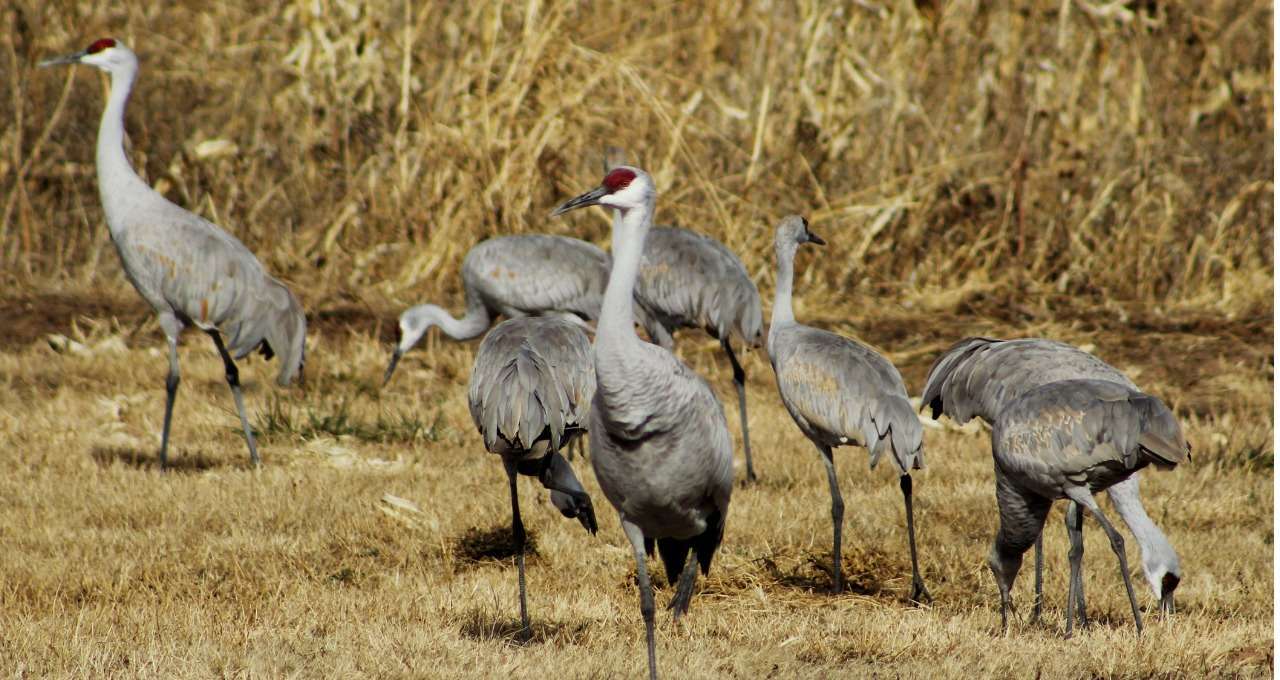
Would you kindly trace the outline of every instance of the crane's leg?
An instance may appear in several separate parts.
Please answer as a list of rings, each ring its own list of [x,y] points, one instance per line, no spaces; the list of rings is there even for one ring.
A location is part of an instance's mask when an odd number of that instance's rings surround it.
[[[1030,618],[1030,623],[1038,623],[1040,618],[1043,601],[1043,535],[1042,533],[1036,537],[1034,545],[1034,591],[1033,606]]]
[[[641,529],[620,514],[622,527],[633,548],[633,553],[637,568],[637,576],[641,605],[641,611],[646,627],[647,648],[650,680],[657,680],[655,641],[655,603],[646,564],[645,538]]]
[[[528,641],[530,633],[530,623],[527,610],[525,566],[526,533],[522,521],[519,508],[517,488],[517,470],[515,461],[503,458],[509,480],[509,484],[513,518],[512,523],[513,539],[516,545],[517,557],[521,626],[518,638],[522,641]]]
[[[159,464],[162,471],[167,465],[167,450],[169,441],[173,407],[180,382],[180,377],[177,350],[177,344],[178,338],[183,328],[182,322],[174,316],[166,314],[161,316],[159,320],[161,328],[165,335],[168,347],[169,369],[166,378],[166,401],[162,432],[162,440],[159,455]]]
[[[1082,628],[1086,624],[1082,575],[1082,561],[1084,550],[1082,531],[1083,510],[1079,503],[1072,502],[1066,510],[1065,523],[1070,543],[1069,555],[1070,573],[1069,589],[1066,610],[1066,636],[1071,637],[1073,633],[1073,620],[1078,618]],[[1078,604],[1078,617],[1074,615]]]
[[[932,602],[932,597],[925,586],[919,570],[913,515],[912,492],[912,477],[908,474],[900,475],[900,487],[903,493],[906,512],[910,554],[912,562],[913,581],[912,588],[912,600],[918,603],[925,602]]]
[[[838,482],[831,448],[823,445],[817,445],[826,468],[831,498],[831,516],[833,524],[833,592],[837,594],[843,592],[842,561],[842,553],[841,546],[844,505]]]
[[[1013,612],[1011,591],[1022,564],[1023,555],[1034,543],[1037,536],[1041,533],[1051,505],[1051,501],[1020,489],[996,465],[996,496],[999,513],[999,527],[988,557],[988,565],[996,581],[1000,593],[1002,630],[1007,633],[1009,614]]]
[[[231,390],[246,439],[252,464],[256,469],[260,464],[260,459],[256,445],[246,413],[236,365],[226,348],[220,334],[217,330],[209,330],[208,333],[213,340],[224,362],[226,379]]]
[[[745,386],[745,373],[734,353],[728,340],[721,338],[721,344],[731,364],[733,371],[733,379],[738,396],[740,411],[740,420],[742,431],[747,477],[748,481],[755,482],[757,478],[753,465],[749,435]]]
[[[1123,538],[1102,512],[1088,489],[1080,487],[1074,487],[1067,490],[1067,496],[1072,500],[1088,509],[1107,534],[1112,548],[1117,558],[1134,618],[1137,633],[1141,635],[1143,628],[1141,618],[1129,574]]]

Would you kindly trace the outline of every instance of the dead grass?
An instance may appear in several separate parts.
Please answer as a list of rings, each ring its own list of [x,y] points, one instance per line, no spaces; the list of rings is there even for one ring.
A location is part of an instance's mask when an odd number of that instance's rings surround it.
[[[869,475],[860,450],[838,456],[848,511],[845,594],[825,594],[830,528],[819,462],[779,405],[766,361],[746,358],[761,485],[737,489],[723,552],[680,627],[661,615],[659,662],[668,675],[770,677],[1103,677],[1270,676],[1273,664],[1273,176],[1270,2],[768,3],[423,3],[289,2],[268,13],[257,3],[100,3],[17,1],[2,9],[0,117],[13,123],[0,131],[0,424],[1,669],[27,676],[534,676],[640,676],[643,643],[629,553],[607,507],[594,540],[521,483],[537,553],[529,556],[533,641],[515,645],[516,601],[503,473],[473,433],[462,394],[474,347],[428,340],[385,391],[378,387],[395,314],[411,300],[461,304],[457,271],[464,251],[490,234],[553,231],[605,243],[608,223],[593,213],[549,221],[550,206],[596,181],[605,144],[624,146],[659,181],[659,217],[712,233],[740,254],[767,298],[772,293],[771,226],[783,213],[801,210],[833,245],[802,260],[797,315],[881,347],[917,393],[931,358],[961,335],[1045,335],[1092,347],[1178,410],[1196,450],[1193,465],[1143,480],[1147,508],[1180,549],[1185,573],[1178,616],[1134,640],[1114,563],[1098,531],[1087,534],[1086,582],[1095,626],[1069,642],[1059,638],[1066,554],[1057,514],[1049,527],[1049,624],[999,636],[995,589],[983,560],[996,521],[986,434],[929,429],[917,490],[924,573],[937,605],[911,607],[900,494],[884,469]],[[33,70],[36,59],[77,49],[100,35],[120,36],[139,52],[143,70],[128,115],[135,164],[165,195],[229,228],[300,294],[312,320],[306,390],[276,390],[256,358],[242,372],[267,466],[252,473],[214,351],[198,338],[185,342],[172,475],[155,470],[165,360],[155,323],[121,275],[98,206],[91,154],[102,98],[96,72]],[[733,392],[714,343],[686,335],[680,352],[728,398]],[[1014,594],[1026,614],[1031,574]]]

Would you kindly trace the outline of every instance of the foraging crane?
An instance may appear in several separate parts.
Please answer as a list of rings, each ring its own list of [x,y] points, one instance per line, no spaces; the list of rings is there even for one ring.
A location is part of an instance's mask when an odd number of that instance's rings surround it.
[[[564,516],[578,519],[591,535],[598,529],[592,502],[559,450],[579,437],[584,430],[595,386],[590,340],[576,324],[559,317],[516,317],[498,324],[485,337],[476,354],[468,392],[469,411],[488,451],[501,456],[508,476],[513,519],[512,530],[517,549],[522,634],[527,635],[530,623],[527,611],[524,555],[526,536],[519,508],[516,473],[537,477],[543,486],[551,490],[551,500]]]
[[[780,221],[775,234],[775,250],[778,262],[777,285],[768,342],[768,351],[783,403],[802,432],[812,441],[822,455],[830,488],[833,529],[833,589],[842,592],[841,545],[844,504],[837,480],[832,449],[844,445],[865,446],[873,469],[887,450],[900,475],[900,487],[904,497],[912,570],[912,601],[932,600],[919,573],[913,518],[911,470],[923,467],[922,426],[908,400],[906,389],[898,371],[886,358],[861,343],[830,332],[796,323],[792,307],[795,252],[802,243],[826,244],[809,230],[807,219],[793,214]]]
[[[107,37],[96,41],[83,51],[41,62],[41,67],[60,64],[90,64],[110,74],[111,87],[99,130],[96,155],[99,189],[108,227],[128,279],[156,312],[168,344],[169,370],[166,380],[166,402],[159,459],[162,469],[166,464],[173,406],[180,380],[177,353],[177,339],[184,328],[193,325],[211,337],[221,357],[254,467],[261,462],[246,414],[235,361],[257,349],[269,359],[278,354],[281,366],[276,383],[286,386],[303,373],[306,320],[299,302],[281,282],[267,274],[258,260],[238,239],[206,220],[170,202],[144,182],[133,170],[123,150],[125,107],[139,67],[135,54],[121,42]]]
[[[1030,390],[1049,383],[1072,379],[1088,379],[1112,382],[1132,390],[1138,390],[1137,386],[1119,370],[1079,348],[1053,340],[1034,338],[1007,340],[973,337],[960,340],[936,359],[928,374],[921,404],[930,406],[935,420],[945,413],[961,425],[976,417],[992,425],[1006,406]],[[1120,516],[1133,534],[1140,548],[1143,573],[1164,614],[1172,614],[1174,610],[1174,592],[1182,577],[1178,556],[1168,539],[1147,514],[1140,498],[1138,472],[1109,487],[1107,492]],[[1035,600],[1032,619],[1038,619],[1042,600],[1042,541],[1037,537],[1035,557]],[[1067,512],[1066,523],[1072,546],[1083,545],[1080,535],[1083,509],[1073,505]],[[1073,584],[1079,599],[1067,606],[1078,606],[1082,620],[1084,616],[1083,582]]]
[[[636,300],[648,316],[640,320],[651,340],[669,351],[674,351],[674,332],[681,328],[699,328],[719,341],[731,365],[738,398],[747,480],[757,480],[753,464],[749,434],[744,370],[732,348],[732,339],[752,348],[761,347],[763,335],[761,302],[758,290],[740,259],[722,243],[706,235],[676,226],[656,226],[647,235],[635,293]],[[606,172],[623,163],[621,151],[611,147],[606,153]]]
[[[1174,416],[1160,400],[1115,382],[1099,380],[1066,380],[1044,384],[1028,391],[1001,410],[994,421],[992,436],[1000,525],[987,560],[1000,591],[1002,626],[1006,631],[1011,601],[1010,593],[1024,554],[1040,534],[1053,500],[1065,498],[1088,510],[1103,528],[1117,557],[1138,633],[1142,632],[1141,619],[1129,576],[1123,540],[1092,497],[1150,464],[1169,469],[1187,459],[1190,450]],[[1082,545],[1073,542],[1070,555],[1071,573],[1065,633],[1070,637],[1081,569]]]
[[[646,236],[651,228],[657,193],[650,175],[636,167],[618,166],[605,175],[601,185],[558,206],[552,216],[592,205],[608,206],[614,210],[613,235],[614,264],[604,296],[593,349],[597,387],[590,414],[591,463],[602,489],[619,514],[622,527],[632,546],[637,567],[642,615],[645,621],[650,678],[657,678],[654,623],[654,600],[644,558],[656,545],[670,583],[679,583],[670,605],[676,619],[688,611],[698,565],[705,576],[722,538],[732,487],[732,447],[724,412],[709,384],[668,350],[640,340],[634,330],[632,301]]]
[[[497,316],[517,317],[556,314],[570,321],[578,320],[585,329],[585,321],[597,319],[610,268],[610,258],[603,250],[582,240],[556,235],[527,234],[492,238],[475,245],[464,258],[462,273],[467,313],[459,320],[442,308],[429,304],[414,306],[404,312],[399,319],[400,339],[384,375],[384,384],[389,381],[401,357],[415,345],[433,325],[455,340],[467,340],[481,335]]]

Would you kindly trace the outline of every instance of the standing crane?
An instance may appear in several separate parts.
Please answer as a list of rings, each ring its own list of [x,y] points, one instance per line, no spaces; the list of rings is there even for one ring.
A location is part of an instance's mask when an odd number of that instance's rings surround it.
[[[783,403],[802,432],[812,441],[823,457],[830,489],[833,527],[833,589],[842,592],[841,545],[844,504],[838,484],[832,449],[844,445],[865,446],[870,454],[870,465],[873,469],[887,450],[898,471],[904,500],[912,568],[912,601],[931,600],[919,571],[913,518],[911,470],[923,467],[922,426],[910,404],[902,378],[896,368],[886,358],[861,343],[830,332],[796,323],[792,307],[795,252],[802,243],[826,244],[809,230],[807,220],[797,214],[784,217],[776,229],[774,246],[778,262],[777,285],[768,342],[768,351]]]
[[[520,513],[517,489],[517,473],[537,478],[550,492],[552,502],[565,517],[577,518],[590,534],[596,534],[598,526],[591,501],[559,450],[579,437],[585,429],[595,384],[590,342],[584,332],[573,323],[558,317],[514,317],[494,327],[485,337],[478,350],[470,380],[468,398],[470,413],[488,451],[500,455],[508,476],[513,519],[512,530],[517,552],[522,637],[528,635],[530,623],[527,610],[524,554],[527,537]]]
[[[992,425],[1006,406],[1022,395],[1039,386],[1063,380],[1088,379],[1111,382],[1132,390],[1139,390],[1122,372],[1098,358],[1071,345],[1047,339],[1033,338],[1006,340],[973,337],[960,340],[936,359],[928,374],[921,404],[930,406],[935,420],[944,413],[961,425],[976,417]],[[1139,474],[1136,472],[1105,490],[1121,518],[1133,534],[1140,548],[1144,575],[1164,614],[1172,614],[1174,610],[1174,592],[1182,577],[1178,555],[1163,532],[1155,525],[1145,510],[1139,492]],[[1042,602],[1043,558],[1041,537],[1037,537],[1035,545],[1035,596],[1032,614],[1033,621],[1039,617]],[[1083,550],[1082,528],[1083,508],[1073,505],[1067,511],[1066,524],[1071,544]],[[1084,617],[1083,582],[1073,585],[1079,599],[1067,606],[1077,606],[1083,621]]]
[[[110,234],[129,280],[157,314],[168,344],[169,370],[166,380],[166,402],[159,461],[162,468],[166,465],[172,411],[180,380],[176,341],[184,328],[193,325],[211,337],[221,357],[254,467],[261,463],[245,410],[235,361],[258,349],[268,360],[278,354],[281,365],[276,382],[284,387],[303,374],[306,322],[300,303],[282,283],[265,272],[259,261],[238,239],[208,221],[172,203],[144,182],[134,171],[123,150],[125,107],[139,67],[135,54],[120,41],[104,37],[77,53],[44,61],[40,65],[89,64],[111,74],[111,88],[98,133],[96,157],[99,190]]]
[[[582,240],[556,235],[526,234],[492,238],[478,244],[469,251],[463,261],[462,275],[466,305],[466,314],[459,320],[437,305],[425,304],[408,308],[399,319],[400,338],[384,375],[384,384],[389,381],[401,357],[414,346],[433,325],[455,340],[467,340],[481,335],[498,316],[516,317],[555,314],[588,328],[584,321],[597,319],[610,268],[610,258],[603,250]]]
[[[1138,633],[1142,633],[1142,622],[1128,572],[1123,539],[1095,502],[1093,494],[1110,487],[1150,464],[1169,469],[1189,458],[1189,447],[1172,412],[1158,399],[1108,380],[1064,380],[1035,387],[1007,405],[996,417],[992,432],[1000,526],[987,560],[1000,591],[1002,627],[1007,630],[1011,598],[1010,593],[1024,554],[1041,532],[1053,500],[1067,498],[1090,512],[1107,534],[1118,561]],[[1083,549],[1075,540],[1069,553],[1071,573],[1066,620],[1066,635],[1071,635]]]
[[[676,226],[656,226],[646,237],[635,293],[636,300],[647,316],[641,318],[641,323],[652,341],[670,351],[674,351],[674,333],[680,328],[700,328],[719,342],[730,363],[738,398],[747,480],[757,480],[753,464],[750,444],[745,386],[746,375],[730,343],[735,340],[745,347],[759,348],[764,338],[760,295],[741,260],[722,243],[704,234]],[[622,164],[623,151],[611,147],[606,153],[606,172]]]
[[[645,621],[650,680],[657,678],[654,623],[654,600],[645,560],[656,545],[669,582],[678,585],[670,606],[677,620],[688,611],[698,565],[705,576],[722,539],[732,488],[732,446],[723,409],[709,384],[667,349],[641,341],[635,332],[632,300],[647,234],[651,228],[657,192],[650,176],[638,168],[620,165],[607,173],[600,185],[558,206],[552,216],[596,204],[614,208],[613,235],[614,265],[604,297],[593,350],[597,387],[590,414],[591,463],[603,492],[619,513],[622,527],[632,546],[637,569],[642,615]]]

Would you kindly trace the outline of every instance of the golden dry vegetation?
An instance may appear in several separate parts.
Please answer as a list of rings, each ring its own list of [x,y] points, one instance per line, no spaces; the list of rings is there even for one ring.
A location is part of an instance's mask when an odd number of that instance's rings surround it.
[[[1048,526],[1048,623],[1029,625],[1030,567],[1014,592],[1021,618],[1001,637],[996,591],[984,558],[996,524],[987,435],[979,430],[927,429],[928,469],[917,476],[917,518],[932,607],[911,606],[903,511],[892,473],[867,470],[864,452],[844,449],[837,458],[847,503],[845,594],[826,594],[830,523],[820,461],[781,408],[762,352],[746,359],[760,484],[736,489],[724,547],[682,625],[660,614],[659,663],[668,676],[1095,677],[1271,676],[1273,665],[1273,299],[1272,4],[1260,1],[771,2],[642,3],[346,2],[100,3],[17,0],[0,9],[0,119],[0,575],[0,669],[17,676],[611,677],[643,674],[643,634],[626,542],[582,460],[578,469],[602,512],[597,539],[555,514],[535,484],[522,482],[527,522],[537,537],[529,577],[534,643],[515,645],[516,587],[503,471],[471,428],[463,392],[475,346],[430,340],[411,355],[389,388],[378,389],[396,313],[414,300],[462,306],[457,270],[466,249],[492,234],[551,231],[606,242],[604,213],[546,219],[551,206],[597,181],[604,145],[621,145],[659,181],[659,217],[710,232],[740,254],[766,297],[772,293],[771,226],[785,212],[802,211],[832,246],[800,259],[798,317],[870,341],[896,362],[917,394],[931,358],[962,335],[1049,336],[1088,346],[1176,408],[1194,447],[1194,461],[1169,474],[1144,474],[1146,506],[1182,554],[1178,615],[1161,622],[1146,584],[1137,584],[1150,629],[1135,640],[1115,563],[1099,530],[1089,525],[1085,579],[1095,625],[1070,641],[1060,635],[1067,572],[1059,511]],[[242,369],[266,465],[252,472],[213,347],[193,334],[185,342],[171,474],[156,471],[165,365],[159,328],[120,272],[96,196],[92,150],[105,81],[92,69],[34,70],[37,59],[78,49],[104,34],[125,39],[143,62],[128,121],[136,167],[169,197],[230,229],[299,294],[311,318],[307,387],[279,391],[259,358]],[[729,373],[713,342],[686,332],[680,353],[731,400]]]

